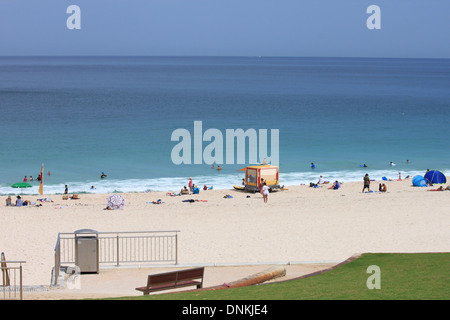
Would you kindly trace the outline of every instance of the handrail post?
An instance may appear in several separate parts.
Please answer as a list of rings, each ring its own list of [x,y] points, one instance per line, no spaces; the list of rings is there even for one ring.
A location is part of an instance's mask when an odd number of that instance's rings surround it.
[[[119,253],[119,235],[117,232],[117,266],[119,266],[119,260],[120,262]]]
[[[60,238],[60,233],[58,233],[57,243],[55,247],[55,255],[54,260],[55,258],[54,275],[54,285],[57,285],[58,281],[60,265],[61,261],[61,257]]]
[[[178,232],[176,232],[175,235],[176,242],[175,249],[175,257],[176,263],[174,264],[178,265]]]
[[[23,300],[23,286],[22,271],[22,265],[21,263],[19,268],[20,280],[20,300]]]

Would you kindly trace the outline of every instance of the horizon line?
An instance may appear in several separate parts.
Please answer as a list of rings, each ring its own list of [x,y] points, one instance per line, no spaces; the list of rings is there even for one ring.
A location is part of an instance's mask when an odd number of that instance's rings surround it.
[[[98,55],[94,54],[70,55],[44,55],[0,55],[0,58],[70,58],[68,57],[74,58],[78,57],[81,58],[112,57],[116,58],[120,57],[163,58],[256,58],[260,59],[265,58],[291,58],[314,59],[408,59],[415,60],[419,59],[428,60],[449,60],[450,57],[399,57],[377,56],[302,56],[280,55],[149,55],[115,54]]]

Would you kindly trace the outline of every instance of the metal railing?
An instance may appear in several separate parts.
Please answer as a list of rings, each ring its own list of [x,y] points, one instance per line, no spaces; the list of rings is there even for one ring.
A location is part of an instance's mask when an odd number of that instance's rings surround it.
[[[171,263],[178,264],[178,234],[179,230],[174,231],[150,231],[128,232],[95,232],[99,245],[98,259],[100,264],[121,266],[121,264],[138,263]],[[59,275],[59,270],[62,264],[76,264],[76,233],[59,233],[55,249],[55,274],[54,278],[56,282]]]
[[[23,296],[22,271],[22,265],[26,261],[9,261],[4,259],[4,255],[2,252],[0,263],[1,277],[2,279],[0,283],[0,300],[22,300]]]

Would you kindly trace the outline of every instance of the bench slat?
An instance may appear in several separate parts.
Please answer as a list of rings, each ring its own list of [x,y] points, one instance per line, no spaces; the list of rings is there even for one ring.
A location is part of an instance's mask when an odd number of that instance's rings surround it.
[[[146,292],[150,292],[166,290],[172,289],[180,287],[190,286],[197,285],[197,286],[201,284],[201,282],[197,281],[186,281],[184,282],[178,282],[177,284],[171,283],[173,284],[156,285],[149,288],[147,287],[143,287],[137,288],[135,289],[141,291]]]
[[[179,281],[181,280],[190,279],[203,278],[204,270],[204,268],[197,268],[199,269],[183,270],[179,271],[177,280]]]
[[[148,276],[147,286],[150,286],[154,284],[165,283],[169,283],[176,282],[177,278],[177,274],[175,273],[165,273],[161,274],[153,275]]]

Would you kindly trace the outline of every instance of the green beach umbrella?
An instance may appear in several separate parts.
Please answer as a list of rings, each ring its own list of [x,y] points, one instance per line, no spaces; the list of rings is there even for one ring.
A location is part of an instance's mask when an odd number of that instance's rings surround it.
[[[21,193],[23,188],[28,188],[32,187],[31,185],[25,182],[21,182],[14,184],[10,187],[15,188],[19,188],[21,189]]]

